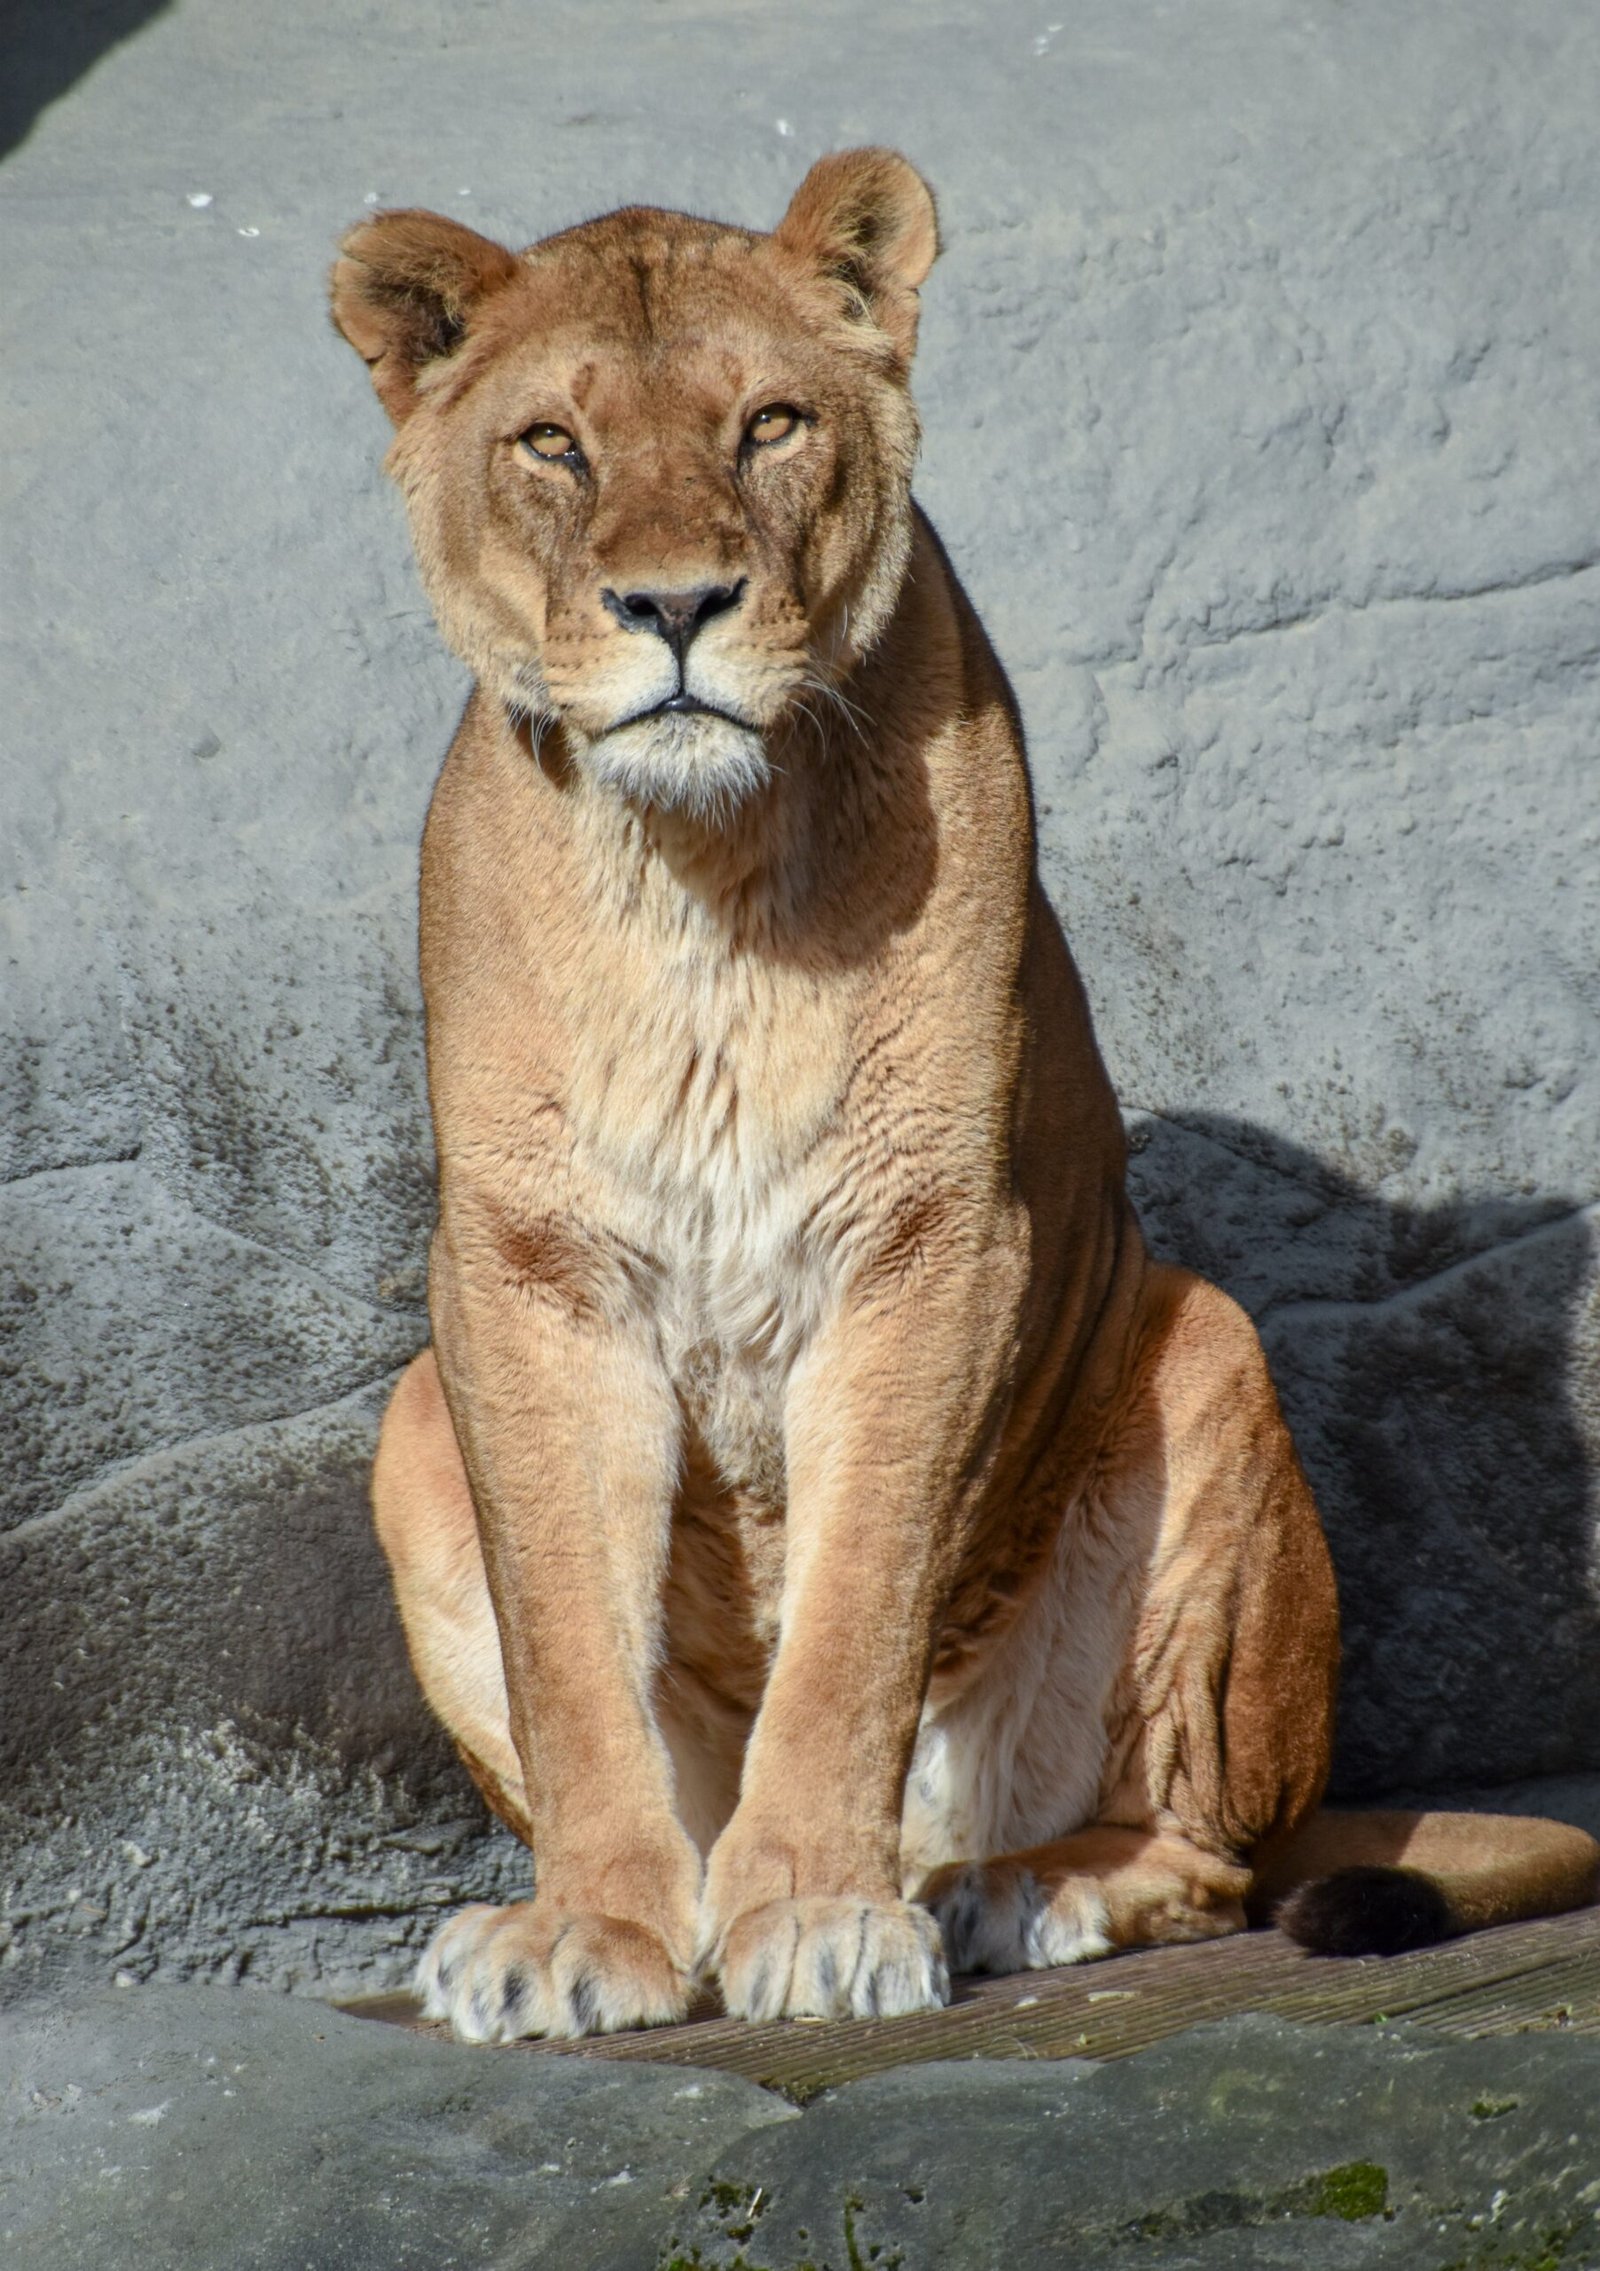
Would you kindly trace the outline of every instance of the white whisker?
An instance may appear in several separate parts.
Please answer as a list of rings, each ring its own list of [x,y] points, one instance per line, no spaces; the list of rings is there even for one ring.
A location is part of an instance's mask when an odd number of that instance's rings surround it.
[[[808,690],[833,707],[863,745],[867,740],[867,720],[864,712],[843,693],[842,689],[816,672],[808,672],[803,682]]]

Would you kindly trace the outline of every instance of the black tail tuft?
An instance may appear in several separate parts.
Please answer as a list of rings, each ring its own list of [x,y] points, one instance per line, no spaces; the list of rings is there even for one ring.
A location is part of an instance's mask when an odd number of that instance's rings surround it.
[[[1433,1881],[1409,1869],[1380,1866],[1352,1866],[1301,1886],[1287,1896],[1276,1911],[1275,1922],[1291,1938],[1315,1954],[1340,1956],[1391,1955],[1453,1937],[1458,1929],[1444,1893]]]

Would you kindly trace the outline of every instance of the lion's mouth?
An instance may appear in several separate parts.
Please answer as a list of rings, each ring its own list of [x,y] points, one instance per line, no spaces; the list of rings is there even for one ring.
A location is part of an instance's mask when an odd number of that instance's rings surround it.
[[[756,730],[750,720],[735,712],[704,701],[684,691],[680,691],[662,701],[623,717],[608,731],[615,732],[649,721],[676,718],[690,719],[694,718],[715,719],[746,731]]]
[[[631,713],[591,742],[585,760],[596,777],[635,803],[696,818],[710,826],[722,823],[768,786],[772,770],[762,734],[735,711],[701,700],[680,689],[676,695]]]

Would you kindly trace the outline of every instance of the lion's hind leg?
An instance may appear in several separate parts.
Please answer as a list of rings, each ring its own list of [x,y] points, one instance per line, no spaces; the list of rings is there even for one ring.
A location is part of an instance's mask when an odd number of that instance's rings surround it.
[[[1332,1574],[1319,1523],[1249,1319],[1219,1290],[1185,1272],[1152,1266],[1144,1282],[1141,1313],[1093,1460],[1085,1520],[1104,1534],[1129,1532],[1141,1508],[1146,1534],[1123,1660],[1108,1706],[1104,1775],[1095,1824],[1025,1850],[938,1870],[919,1894],[940,1919],[953,1967],[998,1970],[1052,1966],[1135,1947],[1208,1939],[1244,1929],[1256,1853],[1287,1838],[1319,1803],[1330,1751],[1338,1624]]]

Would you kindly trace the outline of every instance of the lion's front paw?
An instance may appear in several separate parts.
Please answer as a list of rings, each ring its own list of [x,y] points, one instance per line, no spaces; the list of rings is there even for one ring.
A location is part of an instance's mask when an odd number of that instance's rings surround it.
[[[503,1907],[471,1906],[458,1913],[435,1935],[419,1966],[416,1984],[427,2018],[448,2020],[459,2039],[475,2043],[504,2041],[526,2036],[567,2037],[677,2022],[686,2015],[692,1990],[689,1976],[656,1933],[637,1923],[596,1914],[546,1918],[534,1900]]]
[[[756,2020],[796,2017],[894,2016],[939,2007],[949,1999],[948,1976],[938,1929],[928,1912],[904,1902],[870,1902],[844,1895],[777,1899],[739,1914],[723,1934],[715,1961],[729,2014]]]

